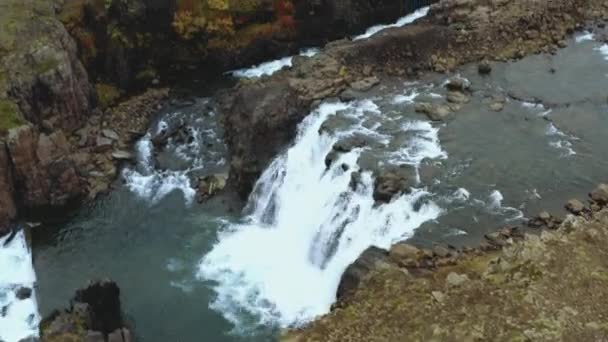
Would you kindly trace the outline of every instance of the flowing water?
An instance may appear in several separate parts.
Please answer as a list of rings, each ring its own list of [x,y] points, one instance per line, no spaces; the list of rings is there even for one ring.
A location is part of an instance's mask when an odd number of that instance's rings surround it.
[[[584,198],[585,192],[608,177],[608,150],[605,146],[608,114],[605,91],[608,87],[608,46],[595,42],[592,34],[581,34],[554,56],[538,55],[514,63],[496,64],[491,77],[478,76],[474,66],[461,68],[459,76],[472,82],[472,99],[446,123],[432,123],[413,110],[415,101],[445,102],[445,76],[435,75],[413,83],[397,79],[386,81],[365,98],[348,103],[325,101],[300,124],[294,144],[270,164],[257,183],[244,210],[233,194],[226,193],[200,206],[194,189],[197,177],[226,172],[228,159],[212,101],[203,98],[173,105],[161,111],[147,133],[136,145],[137,164],[125,166],[113,192],[65,221],[36,228],[33,245],[40,313],[46,315],[53,309],[66,306],[75,289],[98,277],[111,277],[121,286],[124,311],[140,341],[270,341],[280,328],[296,326],[329,311],[342,272],[365,248],[374,245],[385,248],[402,239],[426,246],[436,243],[476,244],[484,234],[506,224],[516,224],[543,209],[562,214],[562,204],[571,197]],[[0,304],[12,303],[0,320],[0,339],[12,342],[20,337],[1,335],[7,331],[27,331],[37,320],[35,299],[19,302],[12,293],[16,287],[36,283],[24,235],[19,235],[0,252],[12,255],[12,265],[0,265],[24,276],[8,284],[0,277]],[[372,199],[374,172],[386,168],[412,172],[414,191],[377,206]],[[326,164],[326,157],[334,145],[354,141],[364,141]],[[489,108],[495,96],[505,96],[504,110],[496,113]],[[1,329],[8,324],[23,324],[22,329]]]

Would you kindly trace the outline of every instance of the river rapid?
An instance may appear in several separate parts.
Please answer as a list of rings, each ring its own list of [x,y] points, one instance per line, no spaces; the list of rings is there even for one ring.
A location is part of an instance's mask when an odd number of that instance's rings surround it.
[[[114,191],[68,219],[38,227],[33,242],[34,273],[22,281],[31,285],[37,281],[38,304],[41,316],[66,305],[76,289],[91,279],[110,277],[120,285],[124,312],[139,341],[270,341],[281,329],[301,325],[329,311],[343,270],[371,245],[386,248],[403,239],[422,246],[444,243],[460,246],[477,244],[485,234],[507,224],[520,224],[542,210],[563,215],[562,205],[572,197],[584,198],[584,191],[603,181],[608,169],[608,150],[605,146],[608,110],[604,89],[608,89],[608,46],[594,40],[593,35],[581,33],[555,55],[535,55],[516,62],[494,64],[491,76],[480,76],[475,65],[465,66],[453,75],[429,75],[413,83],[398,78],[386,79],[364,97],[345,103],[337,99],[323,101],[299,126],[295,142],[266,168],[245,206],[229,191],[198,205],[193,178],[228,172],[228,159],[213,100],[202,97],[175,101],[160,111],[145,136],[135,145],[136,164],[125,165]],[[458,77],[470,83],[470,100],[446,122],[433,122],[414,110],[415,102],[444,102],[447,95],[445,83],[449,77]],[[375,171],[387,168],[405,170],[414,176],[413,191],[378,206],[372,198]],[[161,151],[152,141],[154,136],[172,127],[184,127],[186,139],[170,139]],[[233,76],[248,77],[269,74],[268,67],[290,67],[285,61],[236,72]],[[354,141],[365,142],[325,163],[334,145]],[[38,317],[35,300],[27,309]],[[498,101],[504,106],[499,112],[491,108]]]

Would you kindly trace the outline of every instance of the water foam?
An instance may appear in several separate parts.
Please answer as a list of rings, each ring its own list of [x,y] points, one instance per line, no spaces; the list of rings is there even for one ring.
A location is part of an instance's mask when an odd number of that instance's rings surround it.
[[[239,78],[258,78],[264,76],[269,76],[283,69],[292,67],[293,56],[288,56],[283,58],[262,63],[253,67],[236,70],[227,73],[233,76]],[[315,48],[307,48],[301,50],[299,54],[301,56],[312,57],[319,53],[321,49]]]
[[[374,35],[383,30],[389,28],[402,27],[406,25],[410,24],[416,20],[421,18],[427,15],[429,11],[430,7],[423,7],[408,15],[401,18],[396,22],[392,24],[384,25],[379,25],[373,26],[367,29],[365,33],[360,35],[353,38],[353,40],[360,40],[369,38]]]
[[[217,244],[200,262],[198,277],[213,282],[217,297],[210,307],[221,312],[238,327],[246,329],[250,323],[276,325],[284,327],[301,325],[328,311],[335,300],[336,290],[343,272],[365,249],[373,245],[385,248],[412,235],[414,230],[423,223],[438,217],[442,210],[428,199],[428,192],[416,188],[411,193],[394,199],[391,203],[375,206],[373,198],[373,178],[370,172],[362,172],[358,186],[352,186],[352,174],[360,170],[357,161],[362,149],[357,149],[343,154],[327,168],[324,163],[325,158],[339,138],[340,132],[330,135],[318,132],[322,124],[328,117],[341,113],[357,117],[362,114],[377,115],[378,110],[371,100],[353,103],[324,103],[300,124],[295,144],[284,154],[276,158],[259,179],[250,198],[248,208],[250,213],[242,223],[226,226],[219,235]],[[435,152],[420,149],[412,159],[421,160],[423,155],[431,155]]]
[[[0,238],[0,310],[0,341],[15,342],[31,337],[38,337],[38,327],[40,320],[36,299],[35,288],[36,276],[32,265],[31,252],[27,244],[24,232],[20,230],[9,243],[8,237]],[[31,297],[20,301],[16,295],[16,291],[23,286],[32,290]]]
[[[594,34],[590,32],[586,31],[585,32],[581,34],[576,36],[575,39],[576,42],[579,43],[586,41],[593,41],[595,38]]]
[[[136,143],[137,159],[137,167],[133,169],[131,168],[125,168],[122,173],[127,188],[141,198],[148,200],[153,204],[158,202],[169,194],[176,190],[181,191],[187,205],[191,204],[197,192],[192,188],[188,174],[188,170],[183,171],[165,170],[156,170],[154,166],[153,147],[150,134],[147,134]]]

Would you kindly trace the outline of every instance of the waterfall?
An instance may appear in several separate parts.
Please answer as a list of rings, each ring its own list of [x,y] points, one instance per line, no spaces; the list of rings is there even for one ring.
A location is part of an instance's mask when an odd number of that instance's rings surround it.
[[[427,6],[419,9],[401,18],[396,22],[392,24],[384,25],[379,25],[373,26],[367,29],[365,33],[355,37],[353,40],[360,40],[369,38],[379,32],[385,29],[390,28],[402,27],[412,23],[416,20],[421,18],[427,15],[430,9],[431,8]]]
[[[386,249],[396,242],[407,238],[423,223],[438,217],[442,210],[428,198],[428,193],[422,189],[416,189],[386,204],[376,205],[373,199],[374,180],[371,173],[360,170],[357,161],[363,149],[355,149],[342,155],[327,168],[325,158],[339,138],[361,132],[385,143],[391,138],[373,131],[360,124],[333,134],[319,133],[321,126],[329,117],[339,114],[355,119],[375,116],[380,120],[383,114],[371,100],[349,103],[324,103],[300,124],[294,145],[284,154],[277,157],[264,172],[255,186],[246,209],[248,216],[239,224],[227,224],[214,247],[200,262],[198,278],[212,282],[217,295],[210,307],[221,312],[239,328],[246,329],[250,323],[282,326],[297,326],[328,312],[335,299],[337,289],[342,273],[365,249],[373,245]],[[441,150],[436,137],[437,131],[429,125],[413,124],[412,129],[427,129],[427,133],[412,138],[417,147],[407,153],[411,163],[419,162],[426,156],[433,158]],[[357,186],[352,185],[353,173],[361,171],[361,176]],[[429,134],[436,134],[429,139]]]
[[[0,341],[15,342],[31,337],[38,337],[38,327],[40,320],[38,312],[35,290],[36,277],[32,263],[31,251],[27,244],[24,232],[20,230],[11,238],[7,236],[0,239]],[[19,292],[25,292],[30,294],[19,299]]]

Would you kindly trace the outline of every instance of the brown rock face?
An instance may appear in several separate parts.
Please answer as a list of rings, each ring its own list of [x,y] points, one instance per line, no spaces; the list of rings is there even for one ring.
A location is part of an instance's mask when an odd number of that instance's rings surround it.
[[[72,161],[66,159],[69,149],[65,138],[60,131],[49,135],[39,134],[33,126],[26,125],[10,130],[7,140],[7,146],[14,172],[15,195],[20,204],[27,208],[32,208],[50,205],[55,206],[65,205],[67,200],[82,194],[83,189],[81,179],[76,173]]]
[[[222,117],[223,125],[227,128],[225,138],[227,143],[234,152],[231,168],[239,171],[231,173],[231,181],[236,185],[241,197],[246,198],[259,175],[267,165],[268,161],[280,152],[283,147],[294,137],[296,126],[308,112],[307,101],[302,101],[297,97],[294,89],[278,82],[262,84],[258,87],[247,87],[237,90],[235,97],[227,93],[222,105],[225,111],[232,114]]]
[[[71,130],[83,123],[94,104],[95,98],[93,89],[89,82],[87,74],[78,57],[76,45],[61,23],[53,19],[47,20],[33,20],[31,25],[25,25],[18,34],[37,41],[37,45],[24,42],[24,46],[17,47],[13,53],[6,57],[3,62],[5,66],[7,82],[7,91],[10,96],[18,105],[26,120],[40,126],[43,120],[51,120],[55,126]]]
[[[10,221],[16,216],[16,210],[13,195],[13,185],[11,165],[5,144],[0,141],[0,236],[5,235],[8,231]]]

